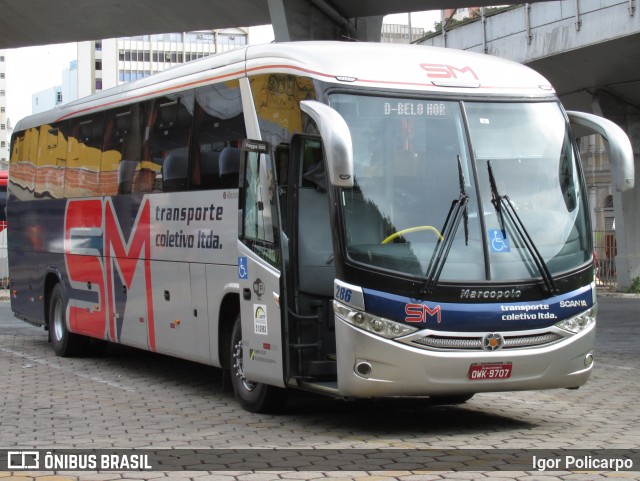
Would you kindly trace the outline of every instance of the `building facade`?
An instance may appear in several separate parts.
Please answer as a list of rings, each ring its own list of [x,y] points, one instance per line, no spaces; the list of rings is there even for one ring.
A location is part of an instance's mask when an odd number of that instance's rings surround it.
[[[34,114],[50,110],[63,103],[62,86],[55,86],[36,93],[32,95],[32,113]]]
[[[415,40],[422,38],[425,34],[425,28],[411,27],[405,24],[385,24],[382,25],[381,40],[382,43],[387,43],[408,44]]]
[[[77,94],[79,98],[131,81],[143,78],[179,64],[243,46],[248,43],[248,29],[236,28],[229,29],[147,35],[82,42],[78,44]]]
[[[77,61],[70,62],[70,67],[62,72],[62,81],[61,85],[55,86],[36,93],[32,95],[32,114],[43,112],[54,108],[60,105],[77,99],[78,84],[77,65]]]
[[[475,18],[480,16],[480,7],[470,7],[468,8],[446,9],[443,10],[443,15],[445,20],[451,19],[459,21],[469,18]]]

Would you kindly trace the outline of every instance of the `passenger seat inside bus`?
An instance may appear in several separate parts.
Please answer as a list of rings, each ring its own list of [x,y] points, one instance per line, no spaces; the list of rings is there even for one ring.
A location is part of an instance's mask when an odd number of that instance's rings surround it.
[[[162,173],[163,179],[163,192],[178,191],[182,191],[187,189],[188,171],[188,165],[187,148],[177,148],[167,154],[164,160]]]

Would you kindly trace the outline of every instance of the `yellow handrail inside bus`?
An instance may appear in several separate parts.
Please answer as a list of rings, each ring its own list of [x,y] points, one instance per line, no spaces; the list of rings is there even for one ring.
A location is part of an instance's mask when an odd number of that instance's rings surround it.
[[[440,233],[434,226],[424,226],[418,226],[405,229],[398,231],[384,239],[380,244],[387,244],[399,237],[405,234],[411,233],[413,232],[429,230],[434,232],[439,238],[439,240],[444,240],[443,236]]]

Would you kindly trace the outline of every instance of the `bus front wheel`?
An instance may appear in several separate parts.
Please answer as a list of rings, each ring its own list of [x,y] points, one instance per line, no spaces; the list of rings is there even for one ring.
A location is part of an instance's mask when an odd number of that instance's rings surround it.
[[[69,332],[66,322],[66,311],[64,293],[61,285],[59,283],[54,286],[50,296],[48,316],[49,334],[52,345],[56,355],[63,357],[71,357],[83,354],[87,339],[83,336]]]
[[[237,400],[244,409],[250,412],[263,413],[272,413],[278,411],[283,407],[287,394],[286,390],[281,388],[260,383],[250,382],[245,375],[243,357],[243,349],[240,314],[238,315],[234,324],[231,336],[230,357],[231,383]]]

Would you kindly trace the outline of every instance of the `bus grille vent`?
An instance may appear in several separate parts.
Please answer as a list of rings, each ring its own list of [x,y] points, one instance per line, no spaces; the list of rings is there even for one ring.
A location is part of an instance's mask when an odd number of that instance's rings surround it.
[[[430,335],[425,337],[413,340],[412,342],[426,348],[437,350],[465,350],[469,351],[478,350],[483,350],[482,343],[482,337],[465,337],[443,336]],[[564,338],[561,335],[551,332],[537,334],[512,336],[505,335],[503,349],[515,349],[545,346]]]

